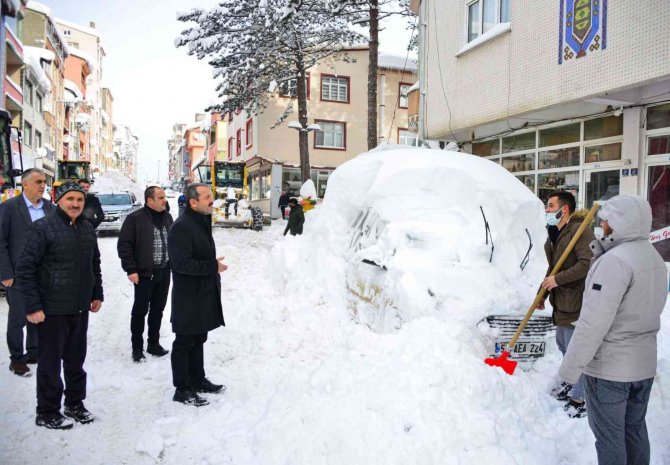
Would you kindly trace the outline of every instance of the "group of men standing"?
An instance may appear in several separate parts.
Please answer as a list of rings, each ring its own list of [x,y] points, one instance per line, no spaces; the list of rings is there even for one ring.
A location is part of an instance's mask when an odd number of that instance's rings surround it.
[[[576,212],[575,198],[570,192],[558,191],[549,195],[546,207],[548,238],[544,246],[550,269],[542,285],[548,291],[553,310],[557,344],[564,357],[559,372],[562,383],[551,392],[558,400],[566,402],[564,409],[572,419],[588,416],[589,425],[595,436],[599,465],[644,465],[650,462],[650,448],[645,419],[650,394],[657,368],[656,336],[660,328],[660,319],[668,294],[667,270],[664,261],[649,241],[652,219],[651,206],[640,196],[620,195],[609,199],[598,213],[601,234],[597,239],[588,227],[578,240],[560,272],[550,277],[550,272],[577,233],[584,216]],[[537,309],[545,309],[543,301]]]
[[[88,191],[89,182],[67,181],[60,186],[54,204],[42,197],[46,187],[46,175],[41,169],[27,169],[22,176],[23,193],[0,205],[0,277],[7,290],[9,309],[7,332],[11,372],[24,377],[32,374],[28,365],[37,363],[37,393],[36,424],[50,429],[70,429],[74,421],[84,424],[94,421],[94,416],[85,408],[86,386],[85,362],[89,313],[97,313],[104,302],[99,252],[95,230],[103,216],[100,204]],[[147,314],[149,322],[147,353],[160,357],[169,353],[159,343],[161,321],[169,290],[171,273],[174,281],[172,297],[172,326],[176,335],[172,350],[172,367],[175,392],[173,399],[184,404],[200,406],[208,403],[199,393],[220,393],[225,387],[211,382],[205,377],[203,347],[208,331],[224,324],[221,302],[220,273],[227,269],[222,257],[217,257],[211,229],[213,197],[208,185],[194,184],[187,188],[185,214],[175,222],[167,211],[165,192],[156,186],[145,190],[145,206],[127,217],[118,242],[118,252],[129,280],[135,286],[135,299],[131,314],[132,359],[136,362],[145,361],[143,333]],[[25,348],[23,329],[27,326]],[[63,395],[65,408],[61,414]]]

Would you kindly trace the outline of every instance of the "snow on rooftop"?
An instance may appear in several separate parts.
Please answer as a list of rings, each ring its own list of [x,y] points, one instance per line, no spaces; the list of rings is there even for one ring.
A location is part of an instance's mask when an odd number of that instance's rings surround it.
[[[70,55],[75,56],[87,62],[91,74],[95,71],[96,67],[95,66],[95,62],[92,56],[86,52],[80,49],[74,47],[70,47],[69,52],[70,50]]]
[[[404,55],[404,56],[397,55],[386,53],[380,53],[378,56],[378,66],[381,68],[404,70],[414,72],[416,72],[418,66],[416,57]]]
[[[41,60],[45,60],[49,62],[53,61],[56,58],[52,51],[46,49],[28,46],[24,46],[24,59],[38,79],[40,85],[47,93],[51,91],[51,82],[41,65]]]
[[[73,93],[76,98],[80,100],[83,99],[83,94],[77,85],[73,82],[67,79],[64,79],[64,83],[65,89],[66,89]]]
[[[82,32],[102,38],[102,36],[99,31],[95,29],[90,27],[84,26],[68,21],[61,18],[56,18],[55,20],[57,24],[61,26],[65,26],[72,29],[75,29]]]

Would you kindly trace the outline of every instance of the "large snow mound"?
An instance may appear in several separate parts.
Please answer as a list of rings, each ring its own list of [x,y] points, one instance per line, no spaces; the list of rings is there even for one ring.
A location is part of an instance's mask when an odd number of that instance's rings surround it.
[[[91,187],[91,192],[96,193],[128,192],[132,192],[140,201],[144,202],[144,189],[125,175],[118,172],[110,171],[104,173],[97,178],[95,180]]]

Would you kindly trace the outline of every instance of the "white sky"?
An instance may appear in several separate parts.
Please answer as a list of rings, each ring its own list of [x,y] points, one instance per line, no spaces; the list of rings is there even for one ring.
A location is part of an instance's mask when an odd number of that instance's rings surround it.
[[[107,55],[103,65],[103,85],[110,88],[114,97],[113,122],[128,125],[140,139],[138,180],[157,177],[159,169],[161,180],[166,176],[168,155],[167,144],[173,124],[180,122],[187,123],[193,121],[195,113],[202,111],[216,95],[214,82],[209,65],[185,54],[185,48],[175,49],[174,40],[187,25],[176,20],[176,11],[186,11],[194,7],[208,7],[216,4],[216,0],[179,0],[145,1],[118,0],[114,2],[98,0],[41,0],[52,9],[55,17],[86,26],[93,20],[103,39],[103,45]],[[403,20],[396,20],[381,34],[380,47],[382,51],[404,55],[409,37]]]

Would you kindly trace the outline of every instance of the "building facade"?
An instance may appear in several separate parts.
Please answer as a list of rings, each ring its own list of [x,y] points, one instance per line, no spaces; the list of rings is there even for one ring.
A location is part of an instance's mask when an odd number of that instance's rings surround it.
[[[114,158],[118,161],[115,168],[133,181],[137,181],[137,161],[139,145],[139,141],[138,137],[134,135],[129,127],[119,124],[114,127]]]
[[[113,104],[114,100],[110,88],[102,88],[102,105],[101,110],[100,147],[97,167],[95,165],[92,170],[96,175],[113,167],[115,162],[117,161],[114,155],[114,135],[113,112]]]
[[[417,0],[411,5],[421,17],[420,82],[419,94],[425,97],[419,107],[421,138],[456,141],[463,150],[492,160],[508,169],[542,199],[553,189],[567,189],[575,194],[581,207],[588,208],[595,201],[603,201],[620,193],[644,195],[652,203],[655,245],[666,261],[670,261],[670,240],[659,239],[670,235],[670,215],[670,37],[667,33],[670,13],[667,2],[640,2],[625,0],[615,2],[568,0],[547,3],[530,0]]]
[[[319,199],[325,195],[329,175],[335,168],[367,150],[367,127],[368,49],[349,49],[346,54],[354,60],[345,61],[341,58],[317,65],[310,69],[307,76],[308,124],[319,124],[320,130],[309,133],[309,151],[312,177]],[[234,113],[228,122],[226,150],[228,161],[243,161],[247,163],[249,197],[252,203],[274,218],[280,217],[278,202],[282,190],[297,196],[302,184],[299,166],[298,132],[287,124],[293,121],[297,122],[296,84],[294,80],[278,84],[264,112],[257,115],[249,115],[244,111]],[[416,63],[403,57],[380,55],[378,79],[378,136],[380,142],[414,145],[416,138],[408,130],[407,99],[404,93],[416,79]],[[291,106],[294,111],[281,123],[281,116]]]

